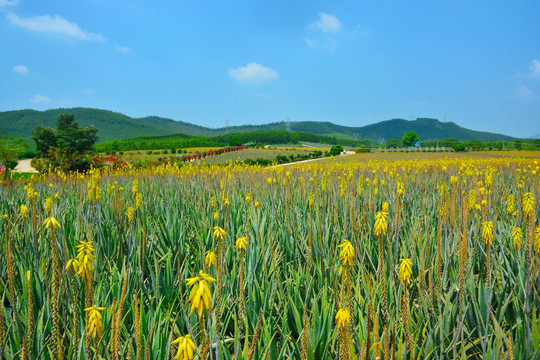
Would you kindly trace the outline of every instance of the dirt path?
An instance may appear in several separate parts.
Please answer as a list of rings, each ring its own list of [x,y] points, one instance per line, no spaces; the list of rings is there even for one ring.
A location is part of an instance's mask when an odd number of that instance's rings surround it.
[[[275,165],[270,167],[271,168],[273,168],[283,166],[287,166],[299,164],[309,162],[317,161],[325,159],[328,159],[325,157],[320,157],[322,158],[311,159],[288,163]],[[345,152],[337,156],[346,156],[353,155],[356,153],[353,151],[345,151]]]
[[[19,160],[18,163],[17,167],[13,170],[14,172],[27,173],[38,173],[38,171],[34,168],[31,165],[31,159],[26,159],[22,160]]]

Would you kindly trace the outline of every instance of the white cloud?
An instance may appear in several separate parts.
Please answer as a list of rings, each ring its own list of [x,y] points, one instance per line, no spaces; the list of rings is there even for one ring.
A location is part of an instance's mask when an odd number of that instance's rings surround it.
[[[53,17],[49,15],[37,16],[22,18],[13,13],[9,13],[7,16],[8,20],[13,24],[32,31],[64,35],[78,40],[93,41],[104,41],[104,38],[99,34],[93,33],[83,30],[75,23],[73,23],[57,15]]]
[[[132,51],[129,47],[116,45],[116,47],[115,47],[118,52],[123,53],[130,53]]]
[[[520,83],[517,87],[516,92],[518,98],[524,100],[529,100],[534,98],[535,96],[534,92],[525,86],[521,84]]]
[[[529,73],[529,77],[534,78],[540,78],[540,61],[536,60],[538,59],[533,59],[530,64],[529,69],[531,72]]]
[[[13,71],[23,75],[25,75],[29,74],[30,71],[26,66],[22,65],[17,65],[13,67]]]
[[[49,97],[40,95],[33,95],[35,96],[31,98],[30,101],[34,103],[46,103],[51,101],[51,99]]]
[[[261,83],[274,80],[278,78],[278,72],[275,70],[270,68],[264,67],[259,64],[255,63],[250,63],[244,67],[240,67],[236,69],[229,68],[229,76],[239,82],[244,83]]]
[[[19,0],[10,0],[12,1],[6,0],[0,0],[0,8],[10,6],[17,6],[19,4]]]
[[[312,23],[310,25],[311,28],[318,28],[324,32],[336,33],[340,31],[342,27],[342,23],[335,15],[323,13],[319,13],[319,20]]]
[[[84,91],[83,92],[86,94],[94,94],[95,92],[96,91],[92,89],[88,89],[86,88],[82,90]]]

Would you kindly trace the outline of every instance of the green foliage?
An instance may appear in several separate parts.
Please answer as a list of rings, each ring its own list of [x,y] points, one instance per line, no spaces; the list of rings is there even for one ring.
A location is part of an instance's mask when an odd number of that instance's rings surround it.
[[[134,138],[144,134],[151,136],[163,136],[181,133],[193,136],[207,136],[212,137],[224,135],[228,132],[235,133],[245,133],[259,131],[286,131],[288,124],[284,122],[273,123],[261,125],[245,125],[214,129],[174,120],[153,116],[141,118],[132,118],[128,116],[110,111],[90,108],[73,108],[69,109],[57,109],[44,111],[24,110],[0,112],[0,123],[3,129],[14,135],[30,139],[33,131],[38,124],[49,128],[55,125],[54,119],[64,113],[74,114],[83,126],[93,125],[100,129],[100,142],[106,142]],[[442,138],[454,138],[462,141],[474,139],[482,141],[514,141],[512,137],[499,134],[475,131],[463,128],[451,122],[442,123],[435,119],[426,119],[420,118],[413,121],[398,119],[389,120],[361,127],[350,127],[333,124],[329,122],[314,122],[310,121],[290,123],[290,127],[293,132],[307,132],[317,135],[322,135],[353,142],[352,146],[364,145],[371,146],[370,140],[377,140],[381,138],[401,138],[405,132],[414,129],[423,140]],[[230,139],[233,143],[238,144],[237,139]]]
[[[415,131],[413,130],[404,133],[402,141],[403,142],[403,146],[407,147],[414,146],[415,144],[419,139],[419,138]]]
[[[33,138],[36,144],[36,148],[39,155],[49,160],[50,164],[54,167],[60,167],[65,170],[83,170],[89,168],[89,160],[84,158],[85,154],[94,150],[94,145],[98,138],[97,134],[98,129],[92,126],[84,128],[80,128],[79,124],[74,118],[74,114],[60,114],[57,120],[57,128],[56,133],[53,129],[38,125],[33,133]]]
[[[458,143],[453,146],[454,151],[458,152],[462,152],[466,151],[465,145],[462,143]]]
[[[151,150],[181,148],[198,147],[213,147],[234,146],[233,144],[255,143],[260,144],[297,144],[303,142],[330,144],[336,144],[354,146],[359,142],[355,140],[345,140],[334,137],[303,132],[273,131],[256,131],[247,133],[234,133],[210,137],[202,136],[190,136],[185,134],[181,134],[165,136],[150,136],[119,141],[112,143],[106,143],[98,144],[97,148],[99,152],[109,152],[113,151],[113,145],[121,150]]]
[[[343,146],[339,145],[335,145],[330,148],[330,153],[332,156],[336,156],[339,155],[342,151],[343,153]]]
[[[16,167],[17,163],[16,159],[21,152],[26,148],[26,144],[24,143],[24,139],[20,138],[14,138],[13,136],[4,134],[0,139],[0,166],[11,170]],[[7,177],[8,171],[5,171],[4,174],[5,180]]]

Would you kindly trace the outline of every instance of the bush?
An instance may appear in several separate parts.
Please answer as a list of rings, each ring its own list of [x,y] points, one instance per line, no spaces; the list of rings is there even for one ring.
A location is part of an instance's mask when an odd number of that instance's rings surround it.
[[[10,160],[6,165],[7,169],[9,170],[13,170],[18,165],[18,161],[16,160]]]
[[[153,153],[153,151],[151,150],[146,152],[148,156],[149,155],[152,155]]]
[[[344,151],[343,146],[339,145],[335,145],[331,147],[330,152],[331,155],[336,156],[340,154]]]
[[[461,143],[458,143],[453,146],[454,151],[459,152],[465,152],[466,150],[465,145]]]

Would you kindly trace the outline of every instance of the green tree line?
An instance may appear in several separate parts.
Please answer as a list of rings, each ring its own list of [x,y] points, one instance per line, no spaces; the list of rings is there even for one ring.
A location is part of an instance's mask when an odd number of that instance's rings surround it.
[[[131,139],[97,144],[97,150],[101,152],[110,152],[135,150],[177,149],[182,148],[216,146],[239,146],[247,143],[264,144],[297,144],[303,142],[323,143],[324,144],[350,146],[371,146],[370,140],[350,140],[338,138],[334,136],[320,135],[304,132],[291,132],[280,130],[274,131],[258,131],[242,133],[233,133],[222,135],[209,137],[203,136],[189,136],[184,134],[167,136],[158,136],[142,137]]]

